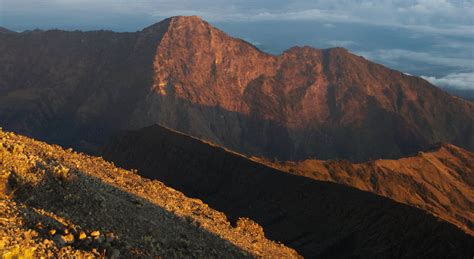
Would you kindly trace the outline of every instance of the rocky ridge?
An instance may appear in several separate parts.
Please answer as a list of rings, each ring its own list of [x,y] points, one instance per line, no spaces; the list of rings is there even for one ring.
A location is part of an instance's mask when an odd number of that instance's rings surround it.
[[[92,157],[56,146],[52,146],[21,136],[0,131],[0,208],[0,252],[2,256],[108,257],[112,258],[134,256],[193,257],[259,257],[263,256],[278,257],[299,257],[295,251],[284,246],[267,240],[261,227],[249,219],[241,218],[232,226],[224,214],[210,208],[200,200],[191,199],[159,182],[142,178],[134,172],[120,169],[98,157]]]
[[[468,256],[473,253],[474,237],[470,235],[462,221],[457,227],[430,211],[428,206],[440,206],[439,211],[445,212],[442,207],[445,203],[428,203],[426,208],[422,206],[417,208],[378,195],[342,184],[318,180],[291,174],[257,157],[246,156],[221,147],[160,126],[152,126],[136,131],[127,131],[113,139],[103,150],[104,158],[126,168],[137,168],[142,176],[151,179],[157,179],[172,187],[184,192],[187,196],[201,199],[214,208],[225,213],[230,220],[234,221],[240,217],[249,217],[263,227],[267,236],[297,250],[302,256],[314,258],[344,258],[351,257],[374,258],[399,257],[459,257]],[[467,217],[473,211],[464,204],[453,201],[447,211],[456,213],[466,208]],[[444,184],[448,186],[458,186],[460,179],[447,178]],[[401,193],[411,192],[410,187],[401,183],[397,191]],[[444,193],[455,197],[456,191],[448,188]],[[416,190],[414,197],[421,196],[430,194]],[[456,165],[462,165],[462,161],[451,160]],[[462,191],[472,192],[472,186]]]
[[[395,160],[376,160],[364,163],[353,163],[343,160],[332,160],[328,161],[312,160],[277,162],[256,158],[258,161],[292,174],[299,175],[318,180],[335,182],[380,195],[424,210],[457,226],[474,237],[474,153],[452,145],[443,145],[432,150],[425,152],[420,152],[416,155]]]

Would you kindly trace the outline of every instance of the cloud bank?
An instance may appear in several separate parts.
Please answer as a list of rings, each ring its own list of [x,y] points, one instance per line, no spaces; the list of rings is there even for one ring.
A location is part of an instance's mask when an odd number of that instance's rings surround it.
[[[403,49],[380,49],[375,51],[365,52],[359,52],[359,54],[369,59],[373,60],[377,60],[387,64],[396,64],[403,60],[411,61],[415,65],[419,63],[441,66],[445,67],[460,68],[458,69],[469,68],[474,69],[474,62],[472,57],[453,57],[436,55],[432,53],[428,53],[424,52],[407,50]]]
[[[137,0],[133,1],[115,0],[2,0],[0,6],[4,13],[33,14],[42,12],[51,15],[63,13],[71,14],[72,19],[88,14],[80,12],[89,12],[103,16],[112,15],[139,15],[151,18],[162,18],[177,15],[198,15],[213,22],[226,21],[248,21],[319,20],[331,22],[346,22],[388,26],[396,26],[424,32],[431,32],[444,34],[467,35],[473,36],[474,30],[473,22],[474,12],[474,1],[466,0],[318,0],[287,0],[185,0],[181,1],[159,0]]]
[[[474,90],[474,73],[452,73],[454,74],[449,74],[443,77],[439,78],[427,76],[420,76],[423,78],[433,84],[440,87],[445,88],[449,88],[465,90]]]
[[[474,30],[473,22],[474,12],[474,2],[459,0],[417,0],[413,1],[401,0],[317,0],[295,1],[252,1],[246,0],[236,1],[211,1],[202,0],[198,1],[189,1],[177,8],[168,2],[167,8],[153,10],[151,5],[151,15],[159,17],[165,17],[180,14],[196,14],[212,21],[256,21],[311,20],[334,22],[345,22],[406,28],[421,32],[466,36],[467,35],[473,36]],[[202,7],[197,7],[199,2]]]

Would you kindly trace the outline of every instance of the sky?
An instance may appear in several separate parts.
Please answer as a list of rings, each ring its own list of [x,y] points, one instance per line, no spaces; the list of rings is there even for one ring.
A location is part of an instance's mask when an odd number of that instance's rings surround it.
[[[474,90],[474,0],[276,0],[115,0],[0,0],[0,26],[17,31],[29,30],[37,28],[44,29],[86,30],[107,29],[118,31],[136,31],[170,16],[181,15],[197,15],[233,36],[245,39],[264,51],[277,54],[295,45],[302,46],[306,45],[318,48],[326,48],[340,46],[374,61],[409,74],[420,76],[441,87],[465,90]]]

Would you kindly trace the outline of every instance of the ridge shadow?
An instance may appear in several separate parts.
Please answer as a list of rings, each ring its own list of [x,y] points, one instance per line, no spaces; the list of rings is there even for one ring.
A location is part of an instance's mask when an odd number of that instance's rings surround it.
[[[119,188],[78,170],[71,173],[71,180],[60,179],[47,171],[37,184],[33,185],[23,183],[19,185],[12,199],[27,205],[27,210],[25,216],[26,226],[33,226],[36,222],[31,222],[31,217],[48,221],[53,226],[57,227],[62,224],[47,216],[38,214],[35,209],[40,209],[63,218],[83,229],[100,230],[102,234],[109,230],[117,235],[121,243],[127,242],[122,247],[122,256],[153,255],[154,250],[166,257],[223,256],[234,258],[246,257],[252,258],[251,254],[226,240],[202,228],[191,217],[179,217],[166,209],[143,198]],[[131,249],[134,253],[125,252]]]
[[[432,256],[454,257],[473,256],[474,238],[452,225],[440,220],[421,210],[398,203],[386,198],[334,183],[318,181],[285,173],[250,160],[224,149],[158,126],[151,126],[139,131],[133,131],[125,133],[111,141],[103,150],[104,158],[126,168],[137,168],[142,176],[159,180],[191,197],[199,198],[216,210],[224,212],[231,221],[241,217],[249,217],[263,227],[268,238],[280,241],[286,245],[295,249],[303,256],[313,258],[344,258],[348,257],[361,258],[423,257]]]

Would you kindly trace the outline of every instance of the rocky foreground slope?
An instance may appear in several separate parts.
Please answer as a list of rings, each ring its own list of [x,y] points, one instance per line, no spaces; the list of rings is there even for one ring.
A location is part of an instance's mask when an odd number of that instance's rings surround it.
[[[155,180],[147,180],[130,171],[120,169],[100,158],[88,156],[13,134],[0,132],[0,256],[7,258],[18,256],[75,257],[89,256],[100,257],[161,256],[167,258],[198,257],[239,258],[264,256],[282,258],[299,257],[295,251],[284,246],[265,239],[262,228],[249,219],[241,218],[232,227],[223,213],[213,210],[199,200],[191,199]]]
[[[231,37],[197,17],[173,17],[134,33],[115,33],[110,31],[70,32],[57,30],[43,31],[37,30],[18,33],[0,31],[0,121],[5,128],[46,141],[93,151],[118,129],[135,129],[157,123],[247,154],[255,154],[282,160],[344,158],[356,161],[374,158],[389,158],[398,157],[425,149],[438,142],[449,143],[474,151],[474,104],[451,96],[421,78],[406,75],[371,62],[342,48],[318,49],[307,47],[294,47],[277,56],[262,52],[247,42]]]
[[[243,216],[251,218],[264,227],[267,235],[270,239],[279,241],[295,249],[305,257],[336,258],[409,258],[432,257],[455,258],[470,257],[474,252],[474,237],[455,226],[421,209],[412,207],[372,193],[358,190],[344,185],[293,175],[263,163],[261,159],[253,157],[247,157],[220,147],[159,126],[153,126],[137,131],[126,132],[111,141],[103,151],[105,158],[127,168],[137,168],[143,176],[152,179],[158,179],[190,196],[200,198],[214,208],[225,213],[231,221]],[[467,216],[472,215],[472,207],[465,207],[463,201],[459,201],[463,207],[455,208],[457,212],[465,208]],[[445,178],[445,186],[456,186],[457,179]],[[411,195],[416,197],[430,194],[416,190]],[[402,182],[398,192],[410,192]],[[472,187],[462,191],[467,191],[466,196],[472,195]],[[457,206],[454,201],[448,206]],[[403,180],[410,181],[408,176]],[[440,206],[447,204],[433,204]]]

